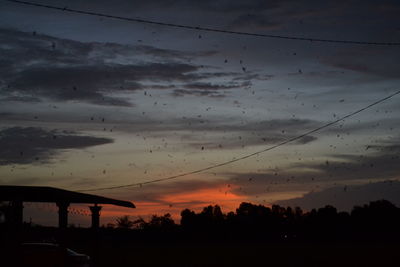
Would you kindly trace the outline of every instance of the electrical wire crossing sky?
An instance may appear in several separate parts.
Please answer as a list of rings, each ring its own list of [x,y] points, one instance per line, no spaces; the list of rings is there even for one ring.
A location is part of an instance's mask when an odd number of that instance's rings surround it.
[[[400,90],[394,93],[371,104],[358,110],[337,119],[333,121],[311,130],[307,132],[284,141],[256,152],[239,157],[231,160],[216,164],[200,169],[189,172],[176,175],[159,179],[146,181],[142,183],[138,183],[112,186],[112,187],[97,188],[82,190],[79,191],[94,191],[116,189],[137,186],[165,181],[175,179],[210,170],[216,168],[231,164],[266,152],[287,144],[295,141],[305,137],[338,123],[359,113],[370,108],[391,98],[399,94],[400,94]]]
[[[149,20],[136,18],[132,18],[113,15],[81,10],[68,8],[67,6],[62,7],[58,6],[49,5],[26,1],[14,0],[2,0],[4,1],[13,2],[13,3],[44,8],[74,13],[107,18],[139,23],[152,24],[159,26],[187,29],[191,30],[200,31],[220,33],[239,35],[247,36],[260,37],[283,39],[290,40],[315,42],[338,43],[348,44],[371,45],[398,46],[400,46],[400,42],[381,42],[359,41],[346,40],[332,39],[314,38],[280,35],[245,32],[240,31],[226,30],[221,29],[198,26],[194,26]]]

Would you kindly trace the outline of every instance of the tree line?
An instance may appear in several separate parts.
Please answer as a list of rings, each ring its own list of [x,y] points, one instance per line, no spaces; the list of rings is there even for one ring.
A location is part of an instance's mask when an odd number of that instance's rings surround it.
[[[331,205],[305,212],[299,207],[284,207],[277,205],[270,207],[244,202],[233,212],[223,213],[219,205],[210,205],[197,212],[187,209],[182,210],[180,224],[175,223],[170,214],[160,216],[154,215],[147,221],[142,218],[135,220],[130,220],[129,216],[123,216],[118,218],[115,225],[116,228],[155,232],[177,232],[192,235],[220,238],[238,238],[282,240],[313,239],[335,239],[350,238],[365,239],[376,238],[395,239],[400,237],[400,209],[387,200],[377,200],[361,206],[356,206],[349,212],[339,211]]]

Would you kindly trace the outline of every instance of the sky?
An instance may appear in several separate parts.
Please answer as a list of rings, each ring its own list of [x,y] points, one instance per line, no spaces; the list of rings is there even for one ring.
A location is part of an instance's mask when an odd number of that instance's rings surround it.
[[[204,168],[262,150],[321,126],[400,90],[400,47],[285,40],[183,29],[117,20],[23,5],[1,0],[0,9],[0,185],[51,186],[75,191],[142,183]],[[306,210],[330,204],[349,211],[353,206],[384,198],[400,206],[400,96],[391,99],[327,128],[283,146],[231,164],[171,180],[129,187],[94,191],[89,193],[131,201],[138,207],[134,209],[105,206],[102,212],[102,223],[113,222],[116,217],[127,214],[133,217],[171,213],[178,222],[180,210],[188,208],[198,211],[208,205],[220,205],[224,212],[233,211],[244,201],[270,206],[274,204],[300,206]],[[119,16],[233,31],[301,37],[372,42],[400,42],[400,5],[398,1],[269,1],[209,0],[197,1],[181,0],[117,1],[36,0],[40,3]],[[57,221],[56,207],[52,204],[25,203],[25,219],[42,224],[51,224]],[[88,208],[83,205],[71,205],[70,223],[89,225]]]

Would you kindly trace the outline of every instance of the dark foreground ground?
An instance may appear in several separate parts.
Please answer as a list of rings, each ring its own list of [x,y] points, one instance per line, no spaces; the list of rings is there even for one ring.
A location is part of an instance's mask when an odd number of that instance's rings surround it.
[[[92,259],[92,266],[96,267],[111,266],[250,266],[400,266],[400,243],[397,238],[381,240],[374,238],[353,237],[348,240],[333,238],[314,237],[310,240],[291,238],[267,238],[251,233],[247,236],[220,236],[216,233],[207,233],[187,234],[179,231],[164,233],[147,233],[131,231],[102,229],[95,231],[88,229],[68,229],[61,232],[54,228],[31,228],[17,232],[1,231],[1,259],[0,266],[19,266],[18,260],[21,256],[17,248],[20,242],[30,242],[47,241],[59,243],[78,252],[89,255]],[[43,265],[38,266],[46,266],[46,259],[43,259]],[[61,263],[55,266],[66,266]]]
[[[367,243],[273,243],[256,244],[252,243],[220,243],[191,243],[163,244],[133,244],[129,246],[117,247],[103,246],[99,251],[98,266],[400,266],[400,246],[391,244]]]

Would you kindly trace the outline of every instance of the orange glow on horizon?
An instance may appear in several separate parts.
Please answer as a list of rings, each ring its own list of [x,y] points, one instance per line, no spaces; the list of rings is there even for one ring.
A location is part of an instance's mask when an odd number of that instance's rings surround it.
[[[102,213],[103,222],[115,222],[115,218],[124,215],[130,215],[133,219],[139,216],[147,219],[151,217],[151,215],[163,215],[167,213],[171,214],[176,223],[179,223],[181,211],[187,208],[199,212],[205,207],[209,205],[219,205],[225,213],[236,210],[239,206],[241,202],[248,201],[248,197],[243,195],[236,194],[231,191],[233,186],[229,188],[225,186],[219,186],[217,187],[201,189],[189,192],[181,192],[162,195],[155,201],[132,201],[136,204],[136,209],[129,209],[112,206],[104,206]]]

